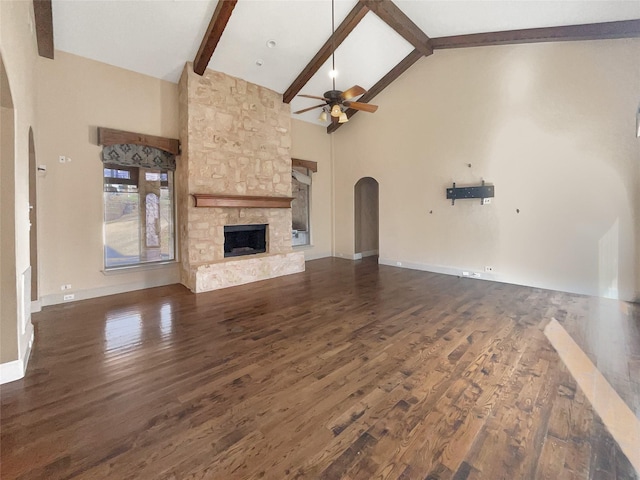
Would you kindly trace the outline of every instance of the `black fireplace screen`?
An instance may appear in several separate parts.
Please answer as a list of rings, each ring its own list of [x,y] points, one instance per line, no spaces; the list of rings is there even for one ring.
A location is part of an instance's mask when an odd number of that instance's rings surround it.
[[[266,252],[266,234],[267,224],[260,224],[258,225],[230,225],[224,227],[224,235],[225,239],[224,246],[224,257],[230,257],[257,254]]]

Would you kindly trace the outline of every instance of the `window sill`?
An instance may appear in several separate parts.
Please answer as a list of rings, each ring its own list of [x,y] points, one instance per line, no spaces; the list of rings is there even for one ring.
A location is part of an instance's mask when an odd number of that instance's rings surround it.
[[[293,250],[305,250],[313,248],[315,246],[312,244],[306,244],[302,245],[298,245],[292,246]]]
[[[172,261],[157,262],[151,263],[126,266],[119,267],[105,268],[100,271],[106,276],[115,275],[138,272],[139,271],[154,270],[167,268],[179,264],[180,262],[176,260],[170,260]]]

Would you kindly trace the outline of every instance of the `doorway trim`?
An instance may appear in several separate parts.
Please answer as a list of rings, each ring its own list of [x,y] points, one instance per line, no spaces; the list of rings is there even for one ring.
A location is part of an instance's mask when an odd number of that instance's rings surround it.
[[[31,313],[41,311],[41,305],[39,299],[39,290],[38,285],[39,281],[38,274],[39,270],[38,265],[38,218],[37,195],[37,167],[35,145],[33,129],[31,126],[29,129],[29,208],[30,230],[29,228],[30,244],[31,287]]]

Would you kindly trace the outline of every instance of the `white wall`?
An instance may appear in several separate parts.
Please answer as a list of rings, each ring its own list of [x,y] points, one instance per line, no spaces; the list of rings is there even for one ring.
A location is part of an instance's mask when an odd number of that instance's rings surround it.
[[[75,300],[136,289],[180,282],[177,265],[105,275],[103,271],[103,205],[101,147],[97,145],[97,126],[106,127],[178,139],[178,90],[175,84],[56,50],[54,62],[40,57],[37,70],[38,94],[38,122],[41,134],[37,137],[37,163],[47,165],[46,175],[39,178],[39,233],[40,289],[43,305],[60,303],[64,294],[74,293]],[[70,163],[58,163],[59,155],[71,158]],[[72,284],[72,290],[61,291],[62,284]]]
[[[635,136],[635,114],[640,98],[640,39],[488,47],[440,51],[420,61],[375,99],[381,107],[375,115],[360,113],[335,133],[335,237],[336,255],[353,255],[353,186],[360,177],[371,176],[380,182],[380,261],[454,274],[467,269],[501,281],[593,295],[614,296],[629,300],[638,294],[637,256],[640,177],[640,142]],[[482,179],[495,184],[496,194],[491,205],[481,206],[479,200],[457,201],[454,207],[445,197],[445,189],[455,181],[459,185],[480,183]],[[494,266],[494,273],[485,275],[484,266]]]

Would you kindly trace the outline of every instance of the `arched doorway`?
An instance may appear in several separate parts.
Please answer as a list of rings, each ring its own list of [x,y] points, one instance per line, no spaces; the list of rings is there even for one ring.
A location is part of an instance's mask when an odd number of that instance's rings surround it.
[[[0,291],[2,299],[0,303],[0,364],[18,359],[18,325],[16,320],[18,316],[16,271],[15,212],[15,113],[10,86],[2,57],[0,57],[0,146],[1,150],[0,175],[0,231],[2,248],[0,252]]]
[[[37,170],[34,137],[32,127],[29,130],[29,197],[30,219],[30,254],[31,276],[31,301],[38,301],[38,265],[37,242],[37,184],[36,186]]]
[[[378,255],[379,243],[379,184],[374,178],[368,177],[359,179],[354,188],[355,222],[355,253],[357,257],[362,257]]]

